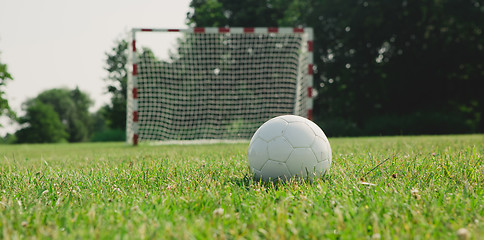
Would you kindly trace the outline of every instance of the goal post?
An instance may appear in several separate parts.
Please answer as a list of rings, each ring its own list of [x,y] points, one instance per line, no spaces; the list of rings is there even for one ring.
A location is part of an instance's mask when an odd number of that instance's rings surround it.
[[[132,29],[128,61],[131,69],[128,76],[127,111],[127,143],[135,145],[141,142],[164,142],[202,140],[216,141],[225,140],[248,140],[262,123],[273,117],[286,114],[293,114],[313,119],[313,28],[236,28],[200,28],[180,29],[136,28]],[[170,59],[162,59],[154,54],[154,50],[147,47],[137,39],[142,34],[156,35],[156,34],[178,34],[177,44],[170,52]]]

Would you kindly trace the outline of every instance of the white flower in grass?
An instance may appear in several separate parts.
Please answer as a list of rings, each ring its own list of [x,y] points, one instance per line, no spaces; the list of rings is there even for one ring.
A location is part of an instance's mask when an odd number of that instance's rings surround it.
[[[415,188],[411,190],[411,194],[413,198],[414,197],[416,200],[420,200],[420,196],[421,197],[419,193],[419,190]]]
[[[224,213],[224,209],[222,208],[218,208],[213,211],[213,215],[216,217],[222,216]]]
[[[460,228],[457,232],[457,236],[459,240],[466,240],[470,238],[470,234],[468,230],[465,228]]]

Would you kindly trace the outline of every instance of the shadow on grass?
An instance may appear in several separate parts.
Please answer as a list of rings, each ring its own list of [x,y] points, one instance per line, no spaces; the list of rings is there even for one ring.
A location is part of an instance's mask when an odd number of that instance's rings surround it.
[[[255,188],[263,188],[267,190],[271,189],[276,190],[293,186],[298,185],[312,185],[316,184],[324,183],[330,180],[330,176],[327,174],[321,178],[313,180],[307,179],[300,179],[302,178],[297,179],[293,178],[289,179],[286,179],[264,180],[256,178],[249,174],[245,174],[241,177],[234,177],[229,179],[224,183],[237,186],[242,189],[248,190],[252,190]]]

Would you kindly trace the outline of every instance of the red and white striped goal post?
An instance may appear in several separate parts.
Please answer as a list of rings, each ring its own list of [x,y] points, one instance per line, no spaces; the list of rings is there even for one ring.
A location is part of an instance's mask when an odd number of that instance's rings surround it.
[[[136,45],[136,33],[141,32],[179,32],[184,33],[207,34],[264,34],[307,34],[308,67],[307,86],[307,118],[312,121],[313,117],[313,87],[314,83],[313,70],[313,40],[314,38],[313,29],[309,27],[302,28],[280,27],[211,27],[197,27],[193,28],[180,29],[170,28],[133,28],[131,32],[132,36],[131,46],[130,50],[133,57],[136,53],[137,50]],[[132,83],[132,104],[133,108],[132,117],[133,124],[135,125],[132,138],[133,145],[137,145],[139,136],[138,129],[138,122],[139,118],[138,109],[138,88],[137,84],[138,66],[136,61],[132,61],[131,79]]]

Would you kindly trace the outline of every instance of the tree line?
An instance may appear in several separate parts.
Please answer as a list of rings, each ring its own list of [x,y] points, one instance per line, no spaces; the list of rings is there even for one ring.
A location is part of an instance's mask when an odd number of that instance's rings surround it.
[[[187,20],[189,27],[252,27],[256,26],[313,27],[315,33],[314,54],[315,67],[314,72],[317,95],[315,99],[314,114],[315,121],[331,136],[418,134],[440,134],[484,132],[484,63],[481,58],[484,54],[484,0],[401,0],[397,1],[333,0],[249,0],[243,1],[221,0],[191,0]],[[28,134],[36,124],[30,124],[38,113],[59,121],[49,121],[50,127],[44,129],[63,129],[59,133],[48,136],[56,141],[83,141],[97,139],[111,139],[122,138],[126,120],[127,56],[128,42],[120,39],[106,55],[107,91],[111,96],[111,102],[92,115],[86,111],[92,101],[78,89],[58,89],[45,92],[25,103],[26,115],[17,119],[26,127],[15,134],[18,142],[25,137],[43,139],[47,136]],[[0,63],[0,115],[15,116],[4,97],[3,87],[12,77],[8,72],[5,64]],[[55,106],[51,97],[45,95],[53,95],[60,99],[69,99],[69,106],[80,112],[75,114]]]
[[[83,92],[77,87],[73,89],[63,88],[56,88],[43,91],[35,97],[27,100],[21,106],[26,113],[22,116],[17,116],[10,107],[6,98],[4,88],[8,80],[14,79],[7,69],[7,65],[0,62],[0,116],[7,116],[16,121],[21,127],[14,133],[3,136],[3,143],[39,143],[62,142],[109,141],[125,141],[126,113],[126,95],[127,73],[126,64],[128,43],[124,40],[116,42],[115,47],[106,53],[106,63],[105,68],[107,72],[106,83],[106,92],[111,95],[111,102],[103,106],[94,113],[90,113],[89,109],[94,103],[87,93]]]
[[[396,1],[336,0],[252,0],[242,1],[220,0],[193,0],[187,18],[191,26],[238,26],[242,27],[263,26],[314,27],[315,36],[315,86],[319,94],[315,99],[314,114],[315,120],[330,136],[369,135],[471,133],[484,131],[484,63],[481,58],[484,54],[484,0],[402,0]]]

